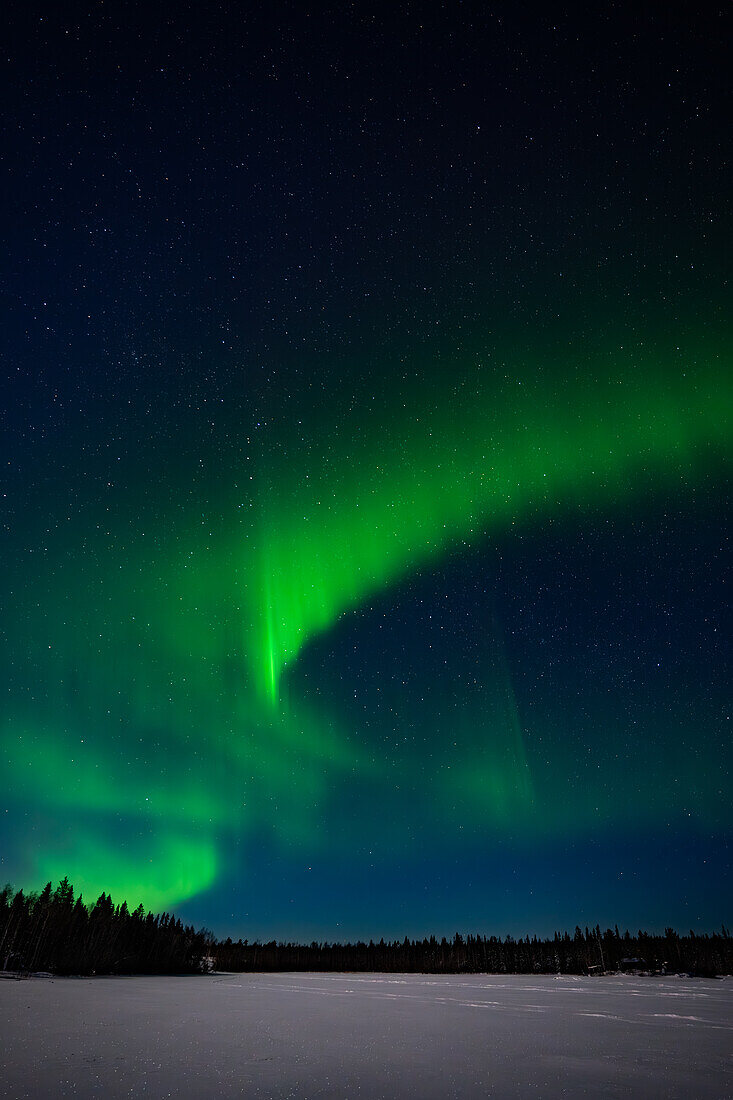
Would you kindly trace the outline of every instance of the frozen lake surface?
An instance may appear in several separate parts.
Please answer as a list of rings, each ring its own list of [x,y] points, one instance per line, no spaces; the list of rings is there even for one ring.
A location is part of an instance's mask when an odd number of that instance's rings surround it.
[[[380,975],[270,974],[193,977],[0,980],[0,1095],[13,1098],[74,1097],[245,1097],[445,1100],[449,1098],[573,1097],[722,1098],[732,1097],[733,981],[680,978]]]

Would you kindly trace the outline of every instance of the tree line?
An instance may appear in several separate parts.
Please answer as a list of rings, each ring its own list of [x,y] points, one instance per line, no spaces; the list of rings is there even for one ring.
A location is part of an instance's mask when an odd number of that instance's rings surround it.
[[[108,894],[102,893],[93,906],[84,905],[81,896],[75,898],[72,886],[65,877],[54,890],[50,882],[38,893],[15,892],[8,884],[0,892],[0,967],[3,971],[24,972],[51,972],[55,974],[156,974],[193,973],[201,970],[212,938],[205,930],[197,931],[166,912],[160,915],[145,911],[142,905],[131,913],[126,903],[115,905]]]
[[[552,938],[522,938],[456,934],[452,939],[432,937],[414,940],[346,943],[251,943],[229,939],[213,944],[212,953],[217,969],[236,971],[346,971],[412,973],[588,974],[618,972],[682,973],[703,976],[733,974],[733,940],[725,926],[720,933],[680,935],[669,927],[662,935],[596,928],[576,928],[574,934],[557,932]]]
[[[468,935],[445,938],[346,943],[314,942],[310,944],[216,940],[210,932],[184,925],[172,914],[146,912],[142,905],[131,913],[125,901],[116,906],[104,892],[93,905],[86,906],[65,877],[54,890],[50,882],[38,893],[15,892],[9,885],[0,891],[0,969],[17,973],[45,971],[60,974],[163,974],[207,972],[213,969],[243,972],[282,971],[346,971],[408,973],[590,974],[624,972],[682,973],[704,976],[733,974],[733,939],[726,927],[710,935],[680,934],[668,927],[663,935],[576,926],[574,933],[556,932],[552,938]]]

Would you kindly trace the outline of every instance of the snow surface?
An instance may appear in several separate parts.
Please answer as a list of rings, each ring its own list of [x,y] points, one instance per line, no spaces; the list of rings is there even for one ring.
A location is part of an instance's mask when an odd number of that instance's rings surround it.
[[[0,980],[0,1096],[5,1097],[139,1097],[358,1098],[362,1100],[534,1097],[543,1100],[559,1097],[725,1098],[733,1096],[733,983],[729,980],[611,977],[264,974],[222,974],[203,977]]]

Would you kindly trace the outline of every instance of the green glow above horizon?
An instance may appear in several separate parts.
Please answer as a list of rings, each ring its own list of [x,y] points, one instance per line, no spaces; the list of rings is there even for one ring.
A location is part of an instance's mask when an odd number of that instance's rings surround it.
[[[89,906],[103,893],[110,894],[116,903],[126,902],[132,910],[141,904],[148,910],[159,912],[212,887],[222,869],[217,847],[212,838],[204,840],[188,832],[174,833],[164,831],[136,843],[128,844],[122,849],[110,839],[101,838],[88,828],[72,832],[66,843],[55,848],[50,846],[32,856],[33,871],[29,877],[31,887],[39,889],[48,881],[56,882],[63,867],[78,896]]]
[[[623,352],[618,341],[563,357],[535,350],[500,371],[464,370],[458,382],[437,369],[433,388],[397,386],[367,420],[330,426],[323,411],[300,440],[274,430],[258,439],[248,524],[237,513],[242,494],[224,493],[219,533],[199,532],[189,516],[160,518],[160,546],[123,538],[128,512],[109,536],[93,535],[90,551],[36,567],[31,586],[15,608],[12,656],[28,677],[9,704],[0,736],[14,810],[28,807],[59,826],[26,839],[25,876],[34,885],[67,875],[88,901],[102,891],[152,908],[173,905],[217,885],[235,856],[246,869],[263,837],[281,853],[334,853],[362,843],[365,835],[376,852],[409,852],[417,834],[433,845],[455,826],[472,836],[547,836],[594,829],[599,823],[683,813],[685,799],[671,784],[657,783],[651,799],[618,800],[614,791],[624,777],[625,758],[603,760],[608,782],[558,800],[552,786],[573,755],[560,741],[547,775],[537,768],[538,748],[529,744],[497,628],[487,626],[487,657],[475,673],[482,689],[465,702],[449,678],[430,705],[393,694],[382,727],[358,723],[342,699],[296,677],[308,648],[360,610],[368,624],[371,601],[499,534],[576,515],[616,514],[662,490],[688,497],[733,456],[729,345],[707,335],[693,356],[658,338]],[[708,769],[670,748],[664,767],[694,778],[696,812],[717,822],[723,812]],[[657,758],[639,751],[639,771],[654,776]],[[424,732],[422,742],[409,733],[412,721]]]

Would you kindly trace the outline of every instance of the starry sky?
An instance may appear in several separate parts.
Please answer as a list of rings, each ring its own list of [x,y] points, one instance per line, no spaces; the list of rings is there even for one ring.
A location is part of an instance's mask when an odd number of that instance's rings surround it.
[[[90,902],[102,891],[237,937],[324,939],[479,932],[544,934],[580,923],[709,930],[730,919],[731,739],[728,509],[731,483],[730,175],[726,38],[721,12],[602,4],[579,9],[496,4],[128,4],[15,6],[3,33],[2,411],[0,630],[0,878],[30,889],[66,875]]]

